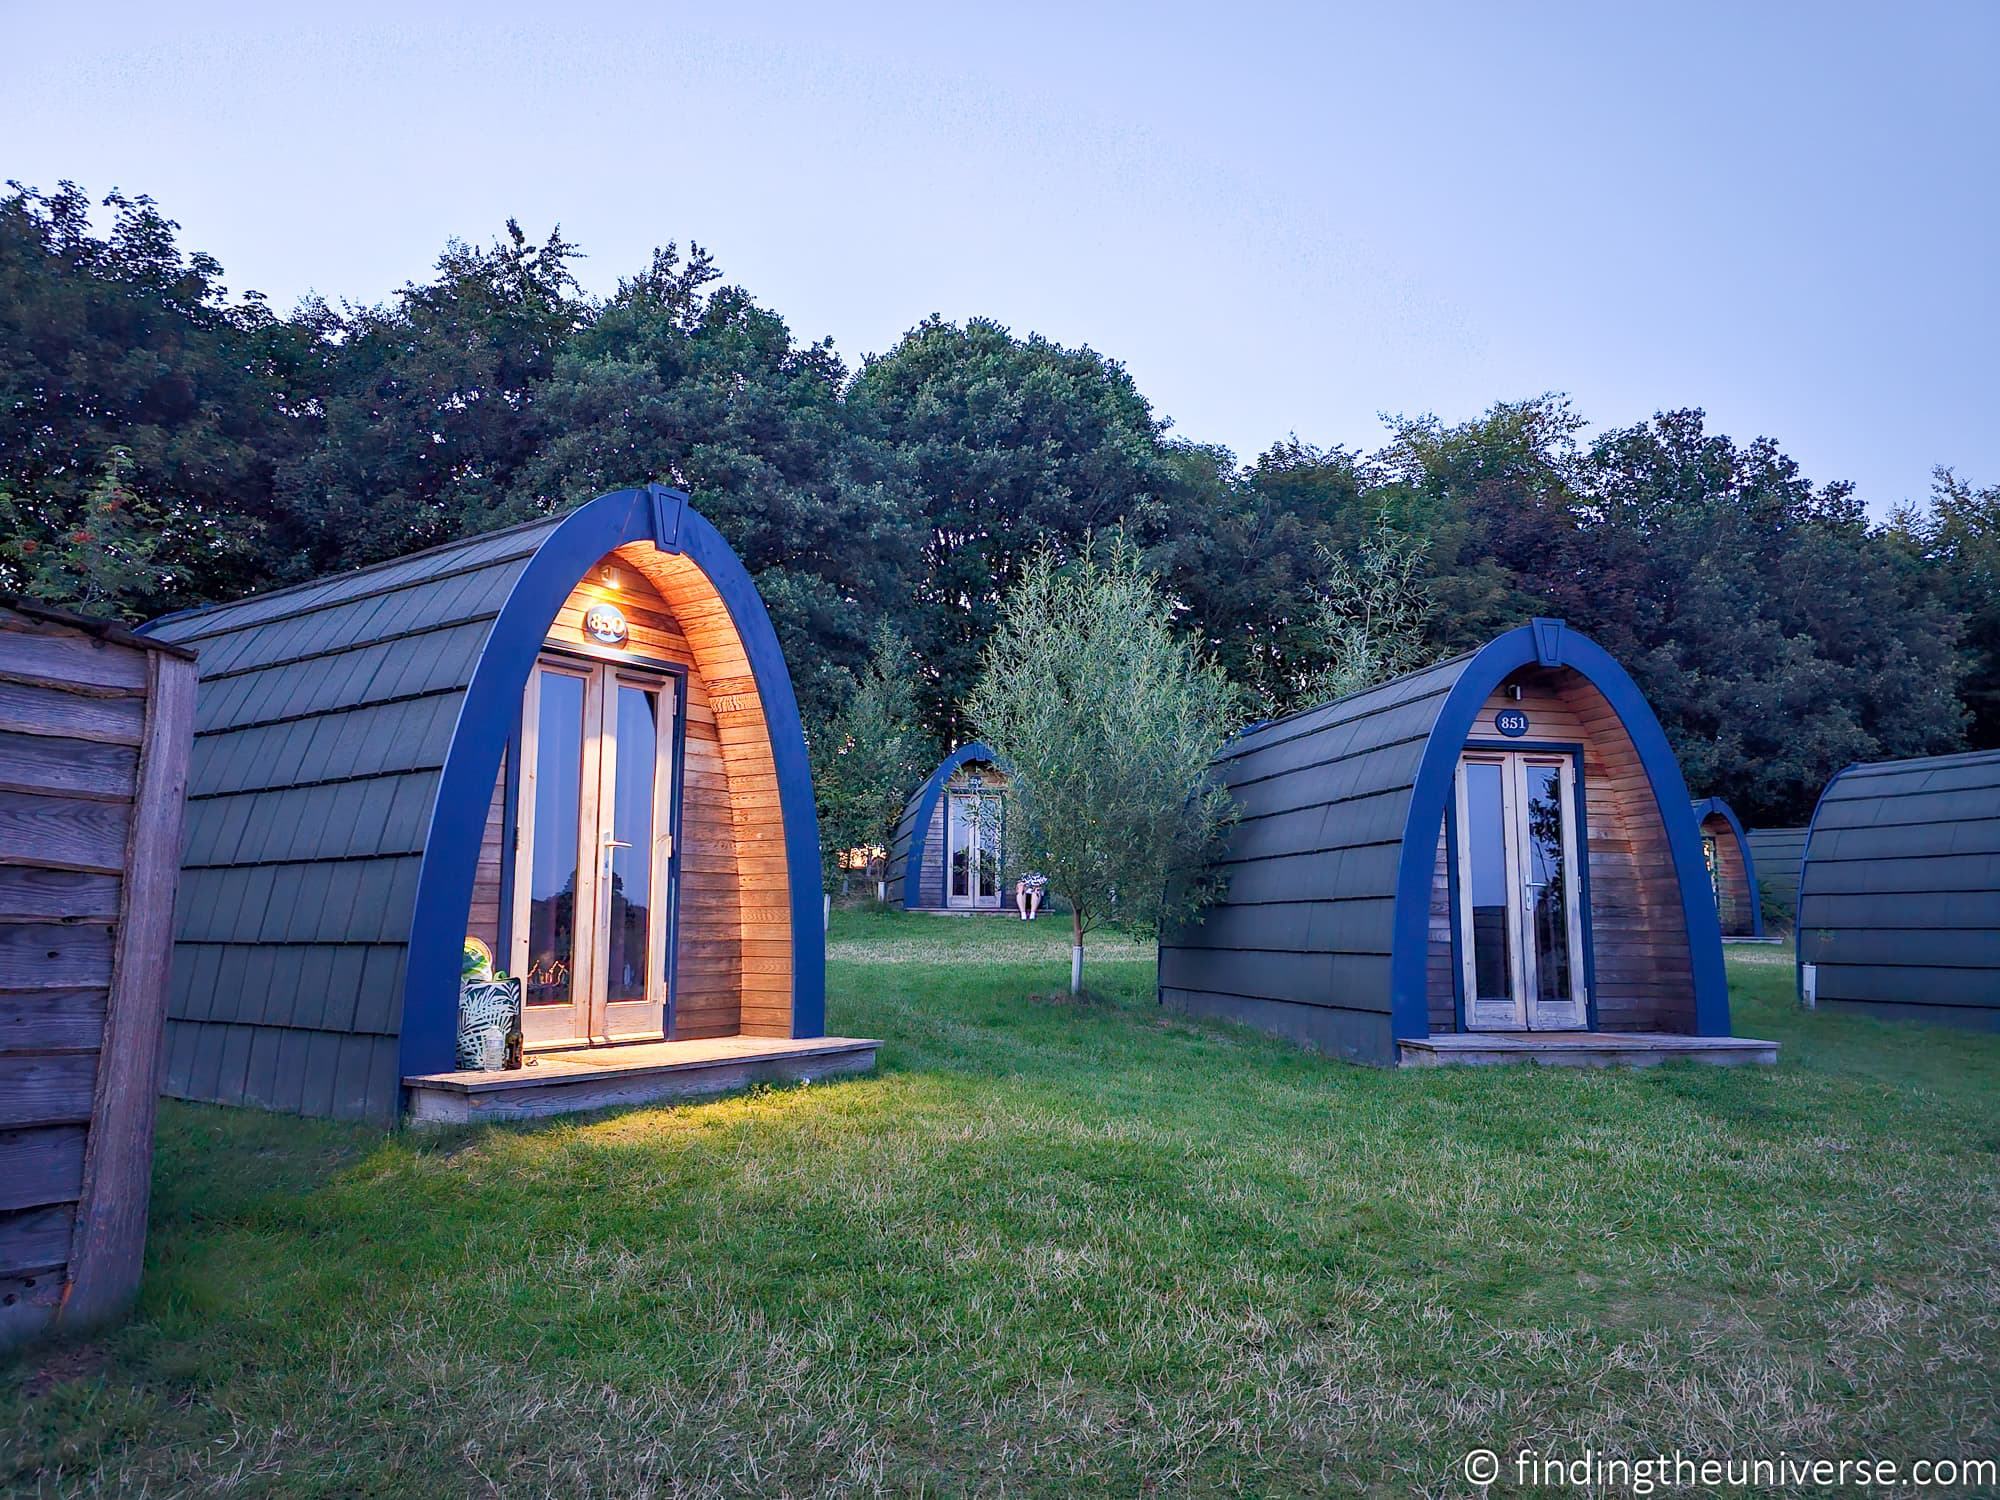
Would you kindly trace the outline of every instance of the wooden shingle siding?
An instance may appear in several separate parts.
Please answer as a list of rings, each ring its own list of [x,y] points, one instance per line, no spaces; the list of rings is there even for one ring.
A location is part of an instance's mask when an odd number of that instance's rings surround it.
[[[914,800],[905,806],[894,831],[888,848],[885,872],[885,900],[892,908],[904,904],[907,861],[915,831],[917,808]]]
[[[1797,919],[1799,961],[1816,966],[1818,1004],[1825,1007],[1920,1019],[1984,1030],[2000,1029],[2000,750],[1965,755],[1854,766],[1843,772],[1826,788],[1815,814],[1801,872]]]
[[[552,518],[307,585],[158,621],[149,633],[199,650],[201,672],[167,1049],[166,1089],[176,1096],[389,1122],[401,1106],[396,1062],[405,946],[432,804],[465,693],[493,620],[516,578],[557,522]]]
[[[184,655],[111,627],[17,600],[0,601],[0,1015],[0,1347],[31,1335],[55,1319],[81,1326],[117,1311],[137,1287],[150,1188],[153,1122],[168,979],[175,858],[181,835],[196,668]]]
[[[1701,817],[1700,827],[1704,840],[1713,840],[1716,862],[1715,883],[1720,927],[1724,936],[1746,936],[1758,929],[1757,912],[1757,893],[1751,889],[1744,844],[1730,818],[1717,808],[1703,812],[1713,804],[1697,803],[1696,810]]]
[[[1214,764],[1239,807],[1239,821],[1228,831],[1220,868],[1229,886],[1224,903],[1162,938],[1158,981],[1163,1002],[1196,1013],[1248,1022],[1338,1054],[1383,1064],[1395,1060],[1388,1018],[1395,887],[1412,777],[1446,694],[1468,658],[1251,730],[1223,750]]]
[[[666,663],[687,668],[679,855],[678,958],[671,988],[675,1038],[736,1036],[743,1018],[742,966],[745,904],[738,869],[738,842],[731,767],[723,746],[709,683],[678,617],[651,574],[630,558],[613,557],[591,569],[557,616],[551,642],[599,659],[622,658]],[[613,654],[591,642],[581,629],[585,612],[600,599],[614,602],[625,616],[632,635],[627,648]]]

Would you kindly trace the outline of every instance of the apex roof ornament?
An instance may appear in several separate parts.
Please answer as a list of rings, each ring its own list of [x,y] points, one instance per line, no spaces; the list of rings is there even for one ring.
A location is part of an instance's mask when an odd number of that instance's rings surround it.
[[[1562,665],[1562,638],[1566,627],[1564,620],[1538,617],[1530,621],[1534,637],[1538,664],[1550,668]]]
[[[661,551],[680,552],[680,530],[683,515],[689,503],[689,496],[683,491],[654,482],[647,485],[646,490],[652,509],[652,526],[654,543]]]

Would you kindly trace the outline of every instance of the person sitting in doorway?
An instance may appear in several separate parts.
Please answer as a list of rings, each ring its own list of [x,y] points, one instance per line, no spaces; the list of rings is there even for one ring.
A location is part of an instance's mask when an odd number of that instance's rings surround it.
[[[1018,878],[1016,884],[1016,901],[1022,920],[1031,922],[1037,916],[1045,895],[1047,880],[1041,873],[1025,873]]]

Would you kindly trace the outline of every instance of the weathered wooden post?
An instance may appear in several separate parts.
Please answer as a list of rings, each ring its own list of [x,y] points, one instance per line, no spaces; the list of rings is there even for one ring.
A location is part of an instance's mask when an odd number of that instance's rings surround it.
[[[110,624],[0,595],[0,1346],[22,1341],[53,1323],[76,1327],[113,1317],[131,1300],[139,1282],[148,1215],[154,1126],[196,682],[192,653]]]

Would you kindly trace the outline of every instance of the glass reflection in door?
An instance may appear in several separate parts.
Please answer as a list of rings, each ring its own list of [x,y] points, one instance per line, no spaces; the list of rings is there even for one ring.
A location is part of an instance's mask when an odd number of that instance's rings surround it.
[[[1566,755],[1481,750],[1463,757],[1456,782],[1457,926],[1465,1025],[1470,1029],[1573,1029],[1586,1025],[1585,988],[1581,967],[1581,894],[1576,873],[1578,843],[1573,764]]]
[[[1518,1016],[1510,837],[1511,803],[1505,763],[1467,761],[1461,769],[1461,829],[1460,878],[1465,891],[1462,942],[1469,951],[1465,993],[1467,1017],[1475,1024],[1512,1024]]]
[[[525,1002],[528,1007],[569,1007],[575,1002],[576,920],[580,867],[583,736],[587,678],[567,671],[542,668],[537,671],[533,692],[536,754],[530,774],[532,858],[528,862],[525,963],[518,966],[524,977]]]
[[[979,908],[1000,906],[1001,861],[1003,842],[1003,798],[993,792],[950,793],[947,798],[947,896],[949,905]]]
[[[610,916],[606,965],[607,1003],[645,1001],[653,899],[656,760],[659,752],[658,692],[621,681],[616,691],[613,803],[607,842]]]
[[[524,703],[514,882],[511,968],[525,977],[527,1040],[540,1044],[663,1035],[668,997],[666,967],[674,748],[675,695],[670,678],[639,668],[542,660]]]
[[[1539,1013],[1554,1007],[1566,1016],[1573,996],[1569,879],[1566,856],[1567,830],[1564,766],[1560,763],[1522,761],[1520,770],[1524,786],[1525,894],[1530,904],[1529,922],[1533,945],[1534,1000]]]

